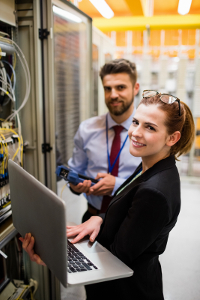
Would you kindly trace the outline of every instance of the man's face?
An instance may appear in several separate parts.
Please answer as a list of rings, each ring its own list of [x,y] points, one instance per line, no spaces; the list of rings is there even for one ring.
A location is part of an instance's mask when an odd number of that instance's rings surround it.
[[[138,91],[139,90],[136,91],[131,80],[129,75],[125,73],[120,73],[116,74],[111,74],[104,76],[103,81],[102,81],[104,89],[105,97],[105,102],[111,114],[116,115],[114,116],[119,116],[126,112],[132,105],[133,104],[134,96]]]

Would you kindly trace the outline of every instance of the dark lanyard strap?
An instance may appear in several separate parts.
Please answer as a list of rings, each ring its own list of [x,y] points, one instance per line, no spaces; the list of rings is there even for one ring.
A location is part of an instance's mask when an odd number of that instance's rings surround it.
[[[107,114],[106,116],[106,135],[107,149],[108,165],[109,169],[108,167],[108,172],[110,175],[112,171],[114,167],[114,166],[116,163],[119,157],[122,150],[123,149],[128,138],[128,133],[127,135],[123,143],[123,144],[120,149],[112,165],[111,167],[111,165],[109,152],[108,145],[108,125]]]

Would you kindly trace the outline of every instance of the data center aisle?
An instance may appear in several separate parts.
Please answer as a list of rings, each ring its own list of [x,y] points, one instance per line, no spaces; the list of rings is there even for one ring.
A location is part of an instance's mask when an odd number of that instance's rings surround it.
[[[182,206],[178,221],[175,227],[172,231],[170,235],[166,251],[160,258],[163,272],[163,280],[165,300],[200,300],[200,216],[200,183],[190,183],[182,180],[181,187]],[[81,217],[86,208],[86,203],[84,198],[78,196],[72,195],[70,191],[66,188],[63,192],[62,198],[65,200],[68,209],[67,212],[68,221],[74,221],[78,224],[81,220]],[[61,292],[62,296],[61,300],[85,300],[85,292],[82,286],[66,289],[62,288]],[[64,182],[59,182],[59,186],[58,191],[61,191]]]
[[[200,300],[200,225],[200,181],[198,184],[194,184],[183,181],[181,183],[181,190],[182,206],[178,221],[175,227],[172,231],[170,235],[166,251],[160,258],[163,271],[163,277],[165,300]]]

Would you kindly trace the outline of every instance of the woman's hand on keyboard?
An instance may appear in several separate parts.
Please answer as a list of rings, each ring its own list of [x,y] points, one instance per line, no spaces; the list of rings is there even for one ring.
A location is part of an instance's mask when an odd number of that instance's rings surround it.
[[[90,238],[90,241],[93,242],[97,236],[100,230],[101,225],[103,221],[103,220],[101,217],[97,216],[92,216],[90,219],[83,223],[79,225],[75,226],[67,226],[67,237],[70,238],[75,237],[71,242],[71,243],[75,243],[79,241],[89,234]]]
[[[40,265],[46,266],[44,262],[41,259],[34,251],[34,246],[35,240],[33,236],[32,237],[31,233],[26,233],[25,237],[24,238],[20,237],[19,239],[22,243],[22,245],[23,249],[27,252],[31,260],[32,261],[33,261]]]

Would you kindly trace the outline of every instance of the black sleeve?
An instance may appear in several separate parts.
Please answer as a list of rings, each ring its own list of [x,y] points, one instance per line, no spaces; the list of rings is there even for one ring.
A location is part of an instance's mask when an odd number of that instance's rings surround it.
[[[81,193],[75,192],[71,187],[69,183],[68,186],[71,192],[76,195],[81,195]]]

